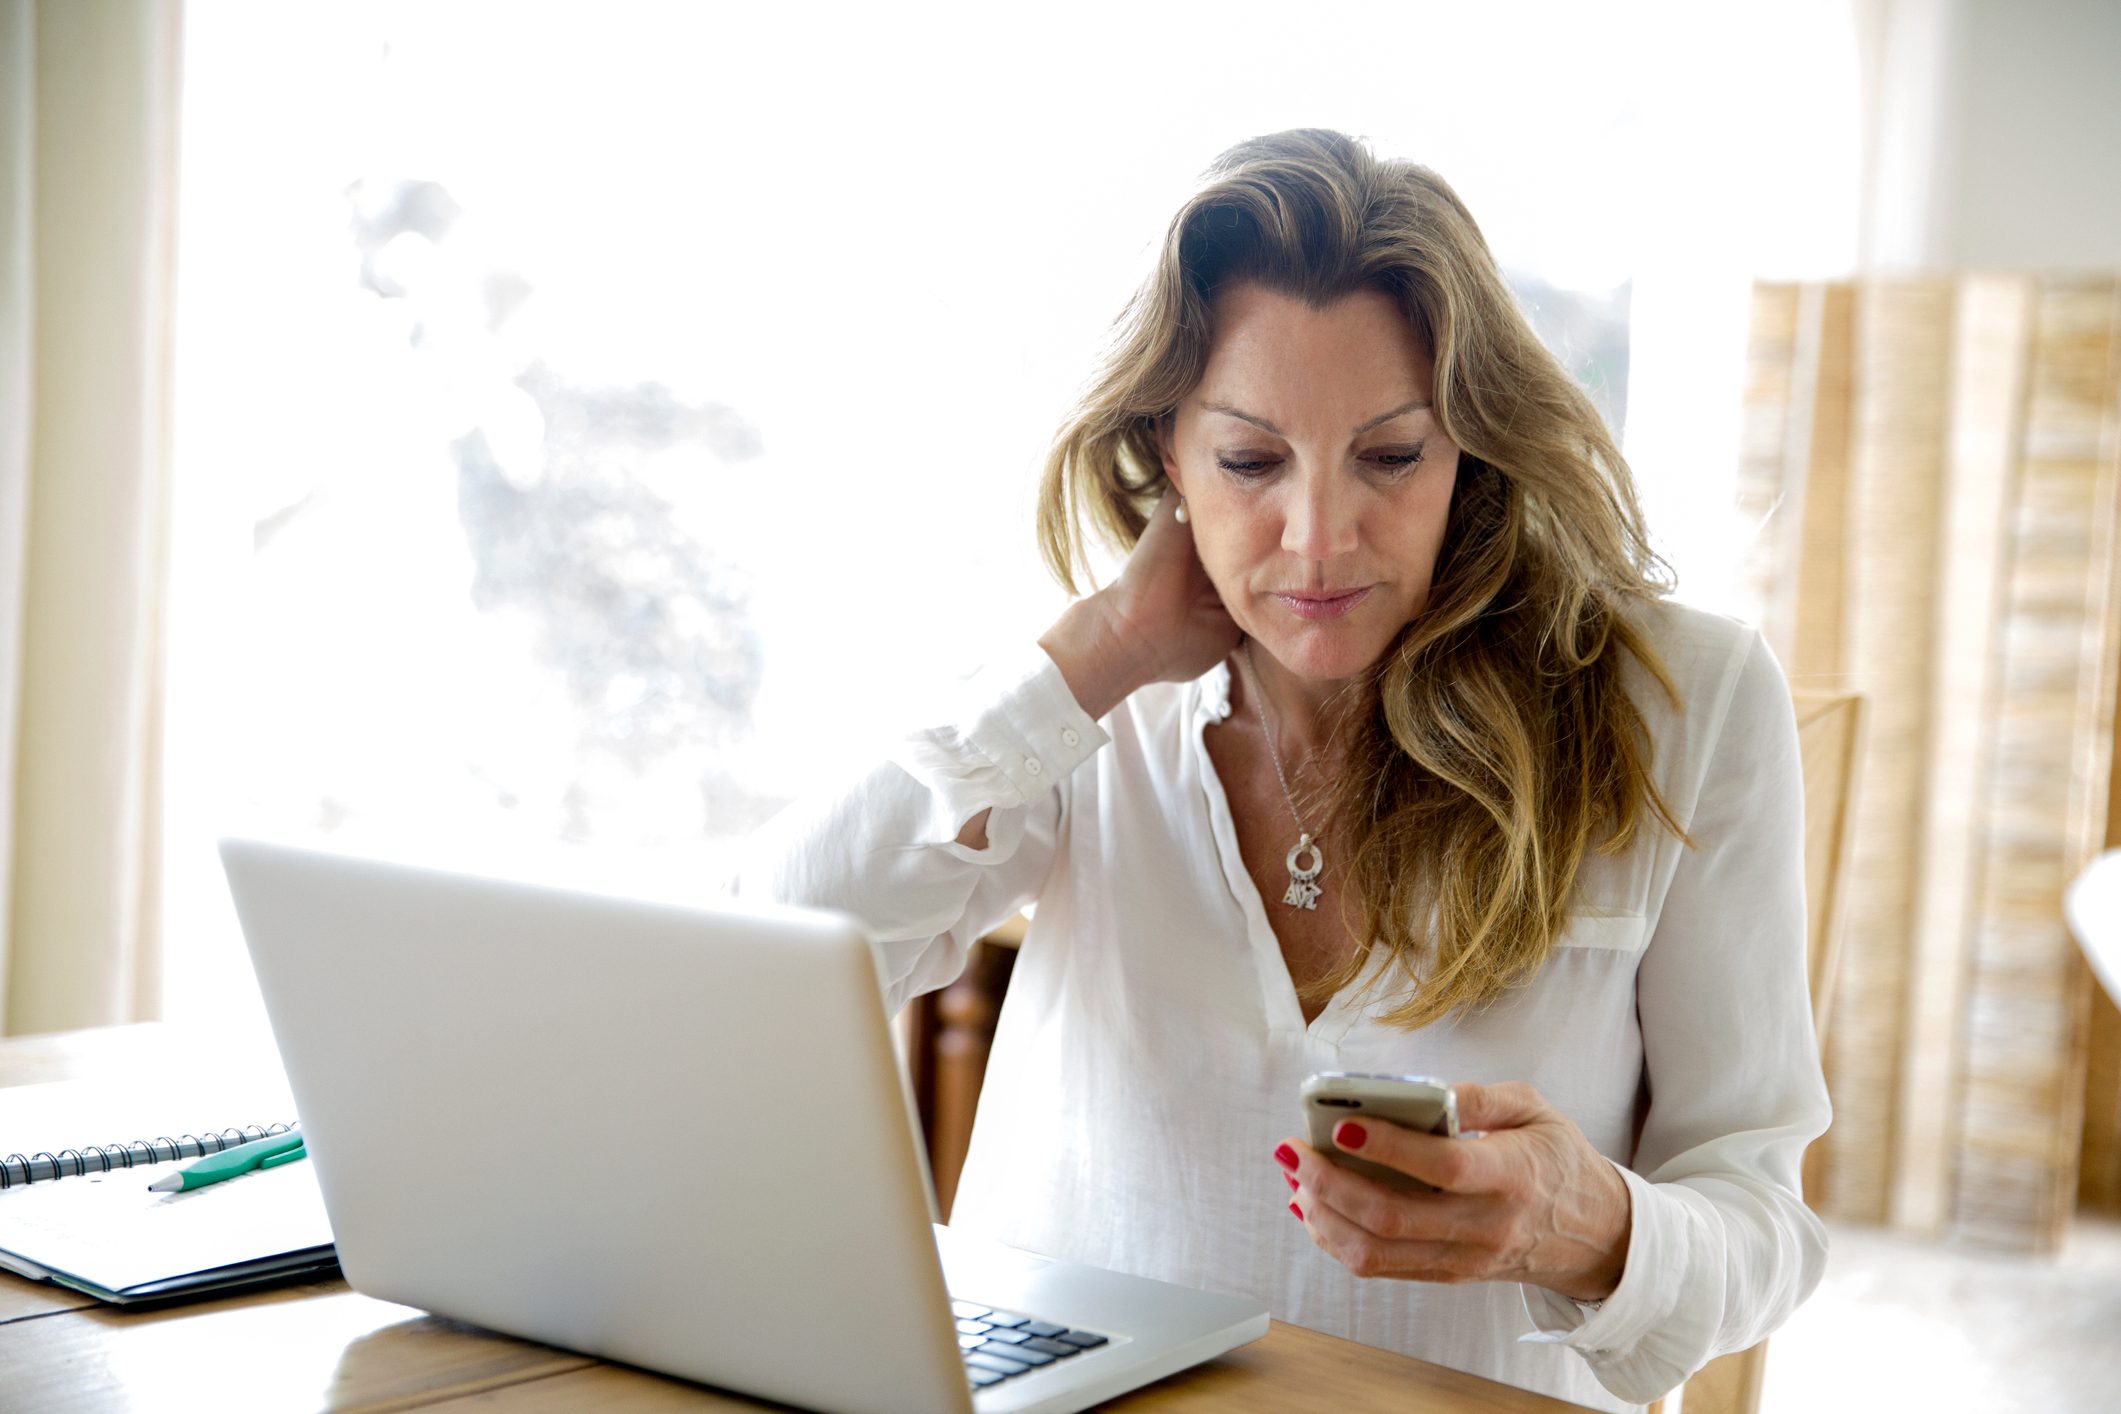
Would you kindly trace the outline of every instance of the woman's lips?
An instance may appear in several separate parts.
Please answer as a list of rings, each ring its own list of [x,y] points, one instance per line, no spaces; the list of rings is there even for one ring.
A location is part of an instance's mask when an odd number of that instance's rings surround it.
[[[1308,620],[1322,620],[1340,617],[1350,612],[1366,598],[1374,585],[1350,590],[1311,592],[1276,592],[1274,596],[1299,617]]]

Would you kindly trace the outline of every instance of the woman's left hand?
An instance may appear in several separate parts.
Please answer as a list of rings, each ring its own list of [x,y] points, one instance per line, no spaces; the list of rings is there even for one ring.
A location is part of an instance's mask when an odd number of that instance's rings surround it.
[[[1627,1184],[1573,1122],[1556,1110],[1530,1084],[1455,1085],[1461,1128],[1486,1132],[1475,1139],[1421,1134],[1369,1116],[1335,1126],[1341,1149],[1433,1184],[1438,1193],[1402,1193],[1340,1166],[1299,1139],[1288,1138],[1274,1156],[1294,1181],[1293,1206],[1317,1245],[1356,1275],[1451,1283],[1496,1280],[1531,1283],[1586,1302],[1610,1296],[1625,1269],[1632,1205]]]

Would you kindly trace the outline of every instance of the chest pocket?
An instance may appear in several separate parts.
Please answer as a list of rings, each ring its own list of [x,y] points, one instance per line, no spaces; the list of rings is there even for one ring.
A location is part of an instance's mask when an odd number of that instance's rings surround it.
[[[1567,916],[1564,930],[1556,942],[1556,947],[1624,953],[1639,953],[1645,945],[1647,929],[1646,918],[1641,914],[1593,910],[1572,910]]]

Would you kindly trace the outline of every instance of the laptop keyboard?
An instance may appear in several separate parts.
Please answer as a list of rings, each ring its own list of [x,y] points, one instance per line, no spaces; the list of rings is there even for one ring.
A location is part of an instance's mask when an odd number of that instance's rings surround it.
[[[963,1301],[951,1302],[967,1377],[974,1388],[983,1388],[1108,1343],[1105,1336]]]

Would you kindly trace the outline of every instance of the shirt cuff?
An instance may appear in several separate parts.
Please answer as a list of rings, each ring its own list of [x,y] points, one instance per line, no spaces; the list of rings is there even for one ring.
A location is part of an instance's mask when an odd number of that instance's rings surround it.
[[[1052,658],[1036,644],[991,664],[969,682],[954,722],[916,733],[900,742],[890,758],[933,791],[938,812],[930,823],[946,839],[953,839],[963,823],[987,808],[1010,809],[1026,805],[1063,780],[1111,738],[1081,707]]]
[[[1682,1194],[1651,1183],[1623,1165],[1614,1165],[1631,1191],[1630,1244],[1621,1282],[1603,1302],[1588,1307],[1551,1290],[1529,1285],[1519,1287],[1534,1331],[1518,1337],[1521,1343],[1562,1344],[1581,1353],[1608,1391],[1636,1403],[1657,1399],[1681,1382],[1689,1371],[1669,1358],[1670,1352],[1708,1348],[1719,1313],[1719,1303],[1681,1301],[1692,1254],[1688,1230],[1695,1216]],[[1645,1344],[1654,1333],[1659,1353],[1652,1353]]]

